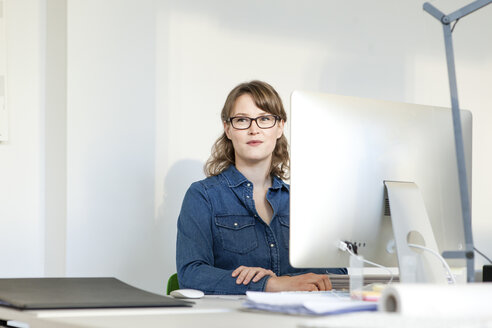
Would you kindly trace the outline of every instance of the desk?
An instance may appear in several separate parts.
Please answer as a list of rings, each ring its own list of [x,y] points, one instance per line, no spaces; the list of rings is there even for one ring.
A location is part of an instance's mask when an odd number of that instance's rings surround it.
[[[202,299],[195,300],[196,304],[191,308],[163,308],[103,309],[20,311],[0,307],[0,318],[19,321],[28,323],[31,328],[43,328],[47,327],[56,328],[62,327],[67,328],[95,327],[106,328],[165,327],[249,327],[296,327],[297,321],[292,318],[304,319],[305,318],[263,313],[253,313],[240,310],[244,297],[235,296],[231,297],[206,296]]]
[[[69,310],[29,311],[18,311],[0,307],[0,318],[25,322],[29,324],[31,328],[117,328],[128,328],[143,327],[147,328],[162,327],[206,328],[210,327],[217,328],[225,327],[242,328],[280,327],[293,328],[312,319],[304,316],[285,315],[270,313],[248,312],[241,309],[241,304],[245,297],[227,297],[207,296],[197,301],[193,308],[165,308],[121,309]],[[357,324],[348,325],[352,327],[392,327],[387,323],[375,325],[370,324],[373,319],[380,319],[385,316],[398,316],[393,314],[365,312],[343,315],[324,317],[330,320],[361,316],[365,319],[361,325],[361,320],[356,320]],[[448,318],[441,322],[437,321],[437,325],[422,325],[422,319],[416,322],[412,320],[407,321],[413,326],[446,327],[492,327],[492,316],[482,321],[471,320],[470,322],[461,320],[456,324]],[[440,318],[434,318],[434,323]],[[397,326],[401,326],[401,319]]]

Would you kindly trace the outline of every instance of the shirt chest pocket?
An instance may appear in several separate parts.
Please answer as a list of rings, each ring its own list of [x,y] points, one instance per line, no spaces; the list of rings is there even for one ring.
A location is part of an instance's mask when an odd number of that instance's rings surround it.
[[[232,216],[215,216],[215,222],[222,245],[225,250],[241,254],[247,253],[258,247],[258,242],[255,227],[255,222],[253,217],[249,216],[241,216],[236,215]]]
[[[282,235],[283,243],[284,247],[288,249],[289,247],[289,235],[290,225],[289,218],[290,217],[286,216],[279,215],[278,218],[280,223],[280,227]]]

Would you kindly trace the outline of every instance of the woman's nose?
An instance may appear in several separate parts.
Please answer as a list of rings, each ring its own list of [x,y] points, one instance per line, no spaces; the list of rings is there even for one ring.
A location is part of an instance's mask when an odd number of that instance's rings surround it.
[[[256,121],[254,122],[250,122],[252,123],[248,130],[248,134],[252,134],[252,135],[260,133],[259,132],[259,128],[256,122]]]

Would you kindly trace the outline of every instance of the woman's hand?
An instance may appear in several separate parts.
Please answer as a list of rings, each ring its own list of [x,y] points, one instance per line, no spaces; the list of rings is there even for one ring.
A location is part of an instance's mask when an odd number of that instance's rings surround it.
[[[321,274],[308,273],[304,274],[295,276],[289,276],[273,277],[268,280],[264,291],[270,292],[287,291],[324,291],[331,290],[332,286],[330,280],[327,275]]]
[[[237,277],[236,284],[241,284],[248,285],[251,281],[256,282],[263,278],[263,277],[268,276],[276,277],[275,273],[270,270],[265,269],[260,267],[252,267],[240,266],[232,272],[232,277]]]

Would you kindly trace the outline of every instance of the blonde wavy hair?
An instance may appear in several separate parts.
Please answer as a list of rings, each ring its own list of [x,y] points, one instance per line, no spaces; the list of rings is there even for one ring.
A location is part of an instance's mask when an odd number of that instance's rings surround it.
[[[236,101],[239,97],[245,94],[249,94],[253,99],[257,107],[271,114],[278,116],[285,122],[288,119],[281,100],[275,89],[267,83],[262,81],[254,80],[253,81],[242,83],[235,87],[228,95],[221,113],[221,118],[223,122],[228,122]],[[228,139],[225,132],[216,140],[212,148],[211,155],[204,166],[204,172],[207,177],[214,176],[220,174],[230,166],[235,164],[235,154],[232,141]],[[284,134],[277,140],[273,153],[270,174],[274,175],[284,180],[289,179],[289,156],[288,143]]]

